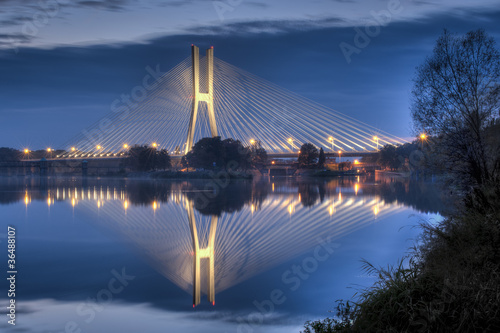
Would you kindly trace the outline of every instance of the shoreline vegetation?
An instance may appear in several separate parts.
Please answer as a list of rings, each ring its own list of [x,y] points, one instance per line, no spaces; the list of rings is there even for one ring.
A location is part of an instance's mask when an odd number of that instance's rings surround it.
[[[305,322],[303,333],[358,332],[500,332],[500,66],[500,53],[495,47],[495,40],[479,29],[460,36],[445,31],[437,41],[433,54],[417,69],[411,110],[415,128],[421,135],[421,157],[415,160],[427,171],[444,175],[444,186],[454,189],[454,207],[437,226],[427,222],[421,222],[422,234],[416,245],[395,266],[377,267],[362,259],[363,272],[379,277],[372,286],[358,291],[350,301],[338,300],[334,317]],[[387,155],[397,157],[398,146],[384,151]],[[392,159],[397,165],[397,159],[388,158],[389,165]]]

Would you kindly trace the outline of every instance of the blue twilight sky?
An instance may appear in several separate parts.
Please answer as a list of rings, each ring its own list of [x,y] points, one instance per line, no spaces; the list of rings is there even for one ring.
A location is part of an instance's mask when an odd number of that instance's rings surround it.
[[[90,0],[73,1],[65,0],[0,0],[0,146],[35,149],[60,146],[76,134],[110,112],[111,102],[141,83],[146,73],[145,68],[158,66],[165,72],[190,55],[189,47],[193,42],[202,47],[214,46],[217,57],[299,94],[393,134],[404,137],[412,136],[409,112],[409,98],[415,69],[432,50],[434,42],[444,28],[460,33],[483,27],[496,39],[500,41],[500,0],[376,0],[321,0],[305,1],[283,0],[233,0],[215,1],[189,0],[143,1],[114,0],[110,1]],[[369,41],[356,39],[357,31],[365,32],[368,24]],[[342,45],[356,51],[347,58],[341,49]]]

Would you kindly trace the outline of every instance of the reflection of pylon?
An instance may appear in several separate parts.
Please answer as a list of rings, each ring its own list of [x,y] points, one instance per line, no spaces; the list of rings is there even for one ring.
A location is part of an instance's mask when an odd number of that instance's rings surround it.
[[[208,283],[207,298],[210,303],[215,304],[215,294],[214,263],[214,252],[215,238],[218,220],[217,216],[212,217],[211,222],[208,243],[207,247],[203,249],[200,249],[196,222],[192,206],[188,205],[187,209],[188,211],[188,216],[192,238],[194,255],[193,262],[193,307],[199,304],[201,299],[200,282],[200,273],[201,259],[206,258],[209,260],[208,265]]]
[[[214,57],[213,47],[207,50],[207,93],[201,93],[200,90],[199,48],[193,44],[192,46],[193,90],[192,105],[192,109],[189,126],[185,150],[186,155],[190,151],[193,145],[195,127],[198,113],[199,102],[206,102],[212,138],[218,136],[214,110],[213,95]]]

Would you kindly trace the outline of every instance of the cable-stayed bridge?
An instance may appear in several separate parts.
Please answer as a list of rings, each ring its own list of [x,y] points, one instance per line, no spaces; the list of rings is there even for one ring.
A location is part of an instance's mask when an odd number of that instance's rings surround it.
[[[213,48],[208,49],[206,55],[200,59],[198,47],[192,45],[192,56],[185,59],[146,88],[136,88],[136,99],[113,105],[113,111],[101,120],[86,129],[65,144],[65,152],[57,158],[99,158],[124,156],[132,145],[147,145],[168,150],[171,155],[182,155],[188,152],[194,143],[203,137],[218,136],[240,140],[245,146],[259,142],[268,153],[285,156],[297,153],[303,143],[310,142],[328,152],[341,152],[345,154],[374,152],[386,144],[401,144],[407,141],[291,92],[215,57]]]

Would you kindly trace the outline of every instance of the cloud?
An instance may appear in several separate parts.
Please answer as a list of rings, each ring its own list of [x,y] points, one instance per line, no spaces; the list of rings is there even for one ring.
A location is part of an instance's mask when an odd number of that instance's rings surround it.
[[[284,33],[296,31],[304,31],[320,29],[332,27],[346,22],[343,18],[337,17],[330,17],[317,20],[312,19],[302,20],[276,20],[254,21],[238,22],[221,25],[209,25],[187,28],[185,32],[189,33],[207,35],[241,35],[267,33],[275,34],[280,33]]]
[[[79,1],[74,4],[75,7],[84,7],[97,9],[101,9],[113,11],[120,11],[125,10],[130,1],[127,0],[82,0],[84,1]]]

